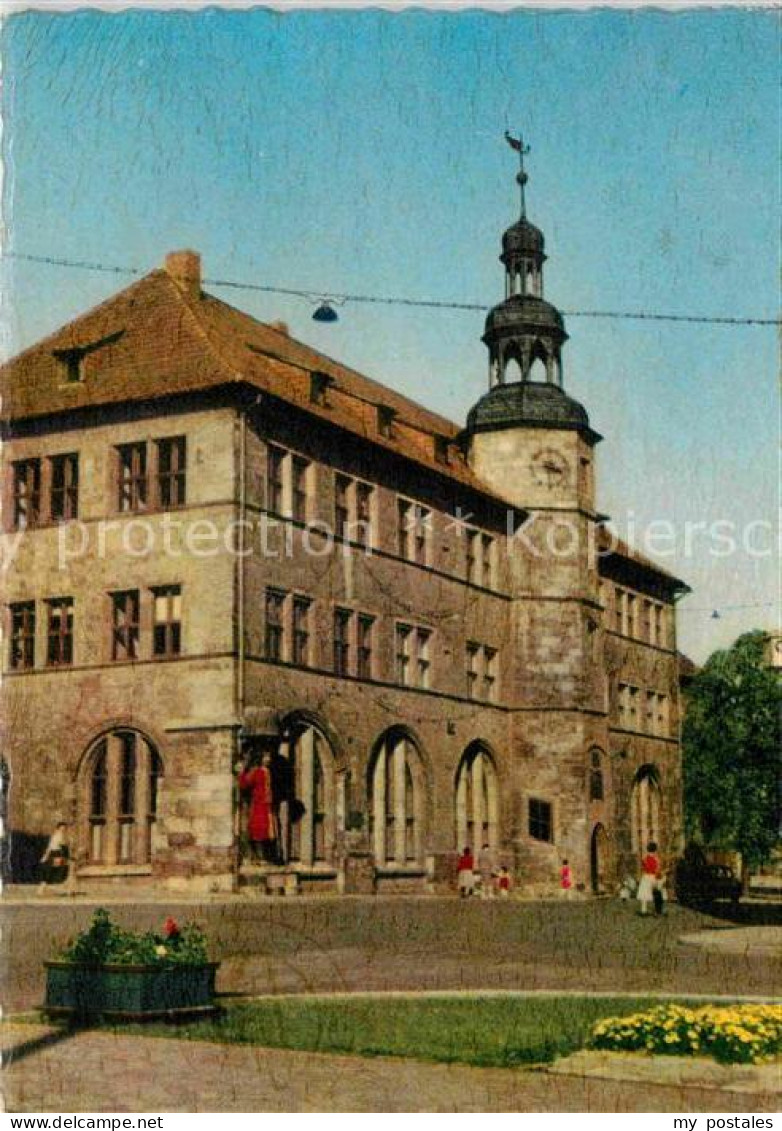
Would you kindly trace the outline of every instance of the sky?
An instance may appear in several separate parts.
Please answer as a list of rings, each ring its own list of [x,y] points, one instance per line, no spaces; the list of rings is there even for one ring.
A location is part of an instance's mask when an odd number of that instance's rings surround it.
[[[624,11],[270,11],[23,12],[6,18],[1,33],[5,252],[153,269],[176,247],[200,250],[205,277],[308,290],[313,297],[353,293],[492,304],[504,297],[499,236],[519,215],[514,156],[503,140],[504,129],[521,130],[530,144],[528,215],[546,234],[545,294],[562,311],[607,310],[766,318],[779,317],[780,17],[770,10]],[[565,388],[585,405],[604,441],[598,449],[599,505],[623,534],[694,588],[680,606],[679,643],[697,662],[751,628],[777,626],[777,558],[771,553],[779,492],[778,333],[774,326],[720,326],[566,316]],[[285,319],[295,336],[459,422],[488,386],[482,312],[345,303],[335,325],[312,322],[313,301],[213,286],[213,293],[265,320]],[[6,257],[1,268],[3,353],[13,354],[132,281],[127,276],[70,269]]]

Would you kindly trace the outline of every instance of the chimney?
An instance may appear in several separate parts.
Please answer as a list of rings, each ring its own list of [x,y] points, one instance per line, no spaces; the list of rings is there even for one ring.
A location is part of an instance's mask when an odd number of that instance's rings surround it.
[[[191,250],[172,251],[166,256],[165,269],[170,276],[188,298],[195,300],[199,299],[201,294],[201,258],[198,252]]]

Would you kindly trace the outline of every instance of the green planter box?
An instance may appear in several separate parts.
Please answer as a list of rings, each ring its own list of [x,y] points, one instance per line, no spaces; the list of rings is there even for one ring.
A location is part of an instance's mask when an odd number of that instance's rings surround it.
[[[219,963],[207,963],[197,966],[129,965],[82,966],[62,961],[47,961],[45,965],[47,975],[44,1011],[53,1016],[136,1019],[175,1018],[206,1013],[214,1011],[215,976]]]

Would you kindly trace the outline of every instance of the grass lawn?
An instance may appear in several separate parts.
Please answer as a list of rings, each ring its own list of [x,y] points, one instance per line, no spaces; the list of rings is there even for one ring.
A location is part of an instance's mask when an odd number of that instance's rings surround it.
[[[483,997],[478,994],[469,997],[351,998],[272,999],[231,1006],[222,1018],[183,1025],[123,1025],[121,1032],[145,1035],[365,1056],[388,1055],[443,1062],[460,1062],[480,1066],[505,1067],[544,1063],[582,1047],[592,1024],[602,1017],[629,1014],[658,1003],[647,998],[515,997]]]

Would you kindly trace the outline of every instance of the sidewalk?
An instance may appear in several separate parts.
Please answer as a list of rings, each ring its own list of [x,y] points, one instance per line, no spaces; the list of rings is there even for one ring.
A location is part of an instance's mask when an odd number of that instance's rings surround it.
[[[5,1063],[3,1089],[8,1112],[348,1112],[566,1112],[721,1112],[737,1108],[736,1097],[714,1088],[648,1084],[514,1069],[486,1069],[379,1057],[370,1059],[80,1031],[74,1034],[38,1025],[4,1025],[2,1029],[4,1047],[15,1051]],[[752,1112],[777,1111],[774,1095],[752,1095]]]

